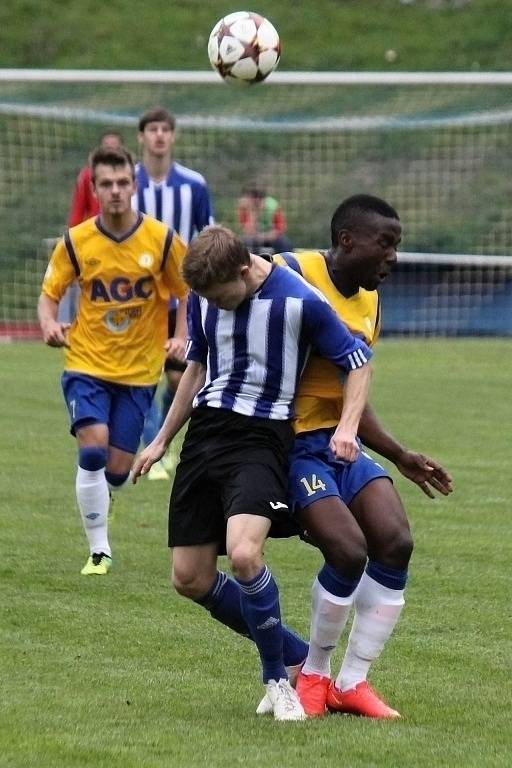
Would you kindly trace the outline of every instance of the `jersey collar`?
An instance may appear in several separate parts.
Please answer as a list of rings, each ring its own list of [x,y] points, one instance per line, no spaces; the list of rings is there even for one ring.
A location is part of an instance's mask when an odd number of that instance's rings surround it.
[[[100,215],[96,216],[95,222],[98,229],[102,234],[114,242],[119,244],[125,241],[131,237],[141,224],[143,220],[143,215],[139,211],[136,221],[132,227],[119,237],[111,233],[102,226]]]

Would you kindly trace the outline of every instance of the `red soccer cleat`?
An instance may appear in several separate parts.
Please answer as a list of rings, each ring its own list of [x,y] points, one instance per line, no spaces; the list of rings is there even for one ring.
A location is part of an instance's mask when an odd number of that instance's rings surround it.
[[[379,719],[395,719],[401,717],[399,712],[391,708],[382,701],[365,680],[355,686],[355,688],[342,692],[336,688],[333,681],[328,689],[326,702],[328,709],[344,713]]]
[[[304,710],[308,717],[318,717],[326,714],[326,702],[327,694],[331,681],[329,677],[313,674],[305,674],[300,670],[297,680],[296,690]]]

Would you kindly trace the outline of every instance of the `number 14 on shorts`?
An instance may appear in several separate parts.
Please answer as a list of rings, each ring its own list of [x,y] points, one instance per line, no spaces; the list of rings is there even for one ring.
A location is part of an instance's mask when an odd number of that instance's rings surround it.
[[[316,474],[313,474],[308,477],[303,477],[299,480],[304,486],[306,490],[308,497],[313,495],[320,490],[325,491],[326,487],[325,483],[319,478],[318,478]]]

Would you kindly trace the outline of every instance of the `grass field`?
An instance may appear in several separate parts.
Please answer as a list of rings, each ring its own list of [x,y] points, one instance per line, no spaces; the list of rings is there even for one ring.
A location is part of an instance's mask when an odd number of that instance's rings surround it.
[[[301,0],[300,10],[285,0],[260,0],[249,8],[220,0],[174,0],[153,0],[142,8],[138,0],[127,0],[106,4],[100,0],[72,3],[55,0],[12,0],[0,6],[0,67],[54,67],[150,69],[207,68],[206,49],[208,35],[216,20],[234,10],[255,10],[269,17],[278,28],[284,47],[281,69],[344,69],[437,70],[456,69],[506,70],[510,68],[511,43],[508,24],[503,22],[511,8],[511,0],[469,0],[461,8],[452,0],[418,0],[406,6],[396,0],[314,0]],[[384,58],[388,48],[397,52],[394,62]],[[77,45],[77,30],[87,30],[87,36]]]
[[[377,355],[373,400],[384,420],[406,444],[438,457],[453,472],[456,490],[449,499],[429,501],[412,484],[396,479],[411,518],[416,542],[406,608],[394,637],[373,671],[372,681],[404,715],[399,723],[380,723],[334,716],[307,723],[278,724],[253,714],[261,693],[254,647],[213,622],[202,610],[170,593],[166,539],[167,484],[143,482],[117,499],[111,530],[116,567],[106,579],[84,578],[78,574],[87,552],[74,503],[74,442],[67,434],[66,416],[59,389],[60,353],[37,344],[0,347],[0,382],[4,396],[0,413],[2,485],[0,508],[2,524],[0,652],[0,768],[131,768],[260,766],[323,768],[329,766],[396,768],[509,766],[512,753],[510,671],[511,646],[510,421],[511,342],[502,340],[383,340]],[[270,542],[266,556],[280,584],[286,619],[305,634],[308,624],[309,586],[320,559],[316,551],[298,542]]]

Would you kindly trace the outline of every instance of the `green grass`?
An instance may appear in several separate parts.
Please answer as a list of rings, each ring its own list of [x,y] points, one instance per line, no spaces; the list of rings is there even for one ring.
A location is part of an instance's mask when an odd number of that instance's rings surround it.
[[[510,0],[469,0],[464,8],[454,8],[452,0],[445,0],[437,10],[430,0],[418,0],[410,6],[402,6],[398,0],[317,0],[292,6],[285,0],[258,0],[255,10],[269,17],[279,30],[284,47],[282,69],[316,69],[463,70],[476,69],[509,70],[512,51],[508,18],[511,8]],[[0,66],[154,69],[207,68],[206,45],[209,32],[218,18],[241,7],[219,0],[204,3],[200,0],[154,0],[142,6],[137,0],[114,0],[108,4],[95,0],[71,3],[60,0],[11,0],[0,7]],[[384,55],[390,48],[396,52],[396,60],[390,63]]]
[[[508,520],[511,491],[509,446],[510,341],[404,341],[384,340],[378,349],[373,400],[384,420],[406,444],[437,457],[453,472],[456,490],[449,499],[430,501],[404,479],[396,481],[409,512],[416,541],[406,608],[397,631],[373,671],[372,681],[404,715],[400,723],[378,723],[333,716],[321,721],[286,725],[256,718],[254,711],[261,692],[254,648],[212,621],[200,608],[174,595],[168,587],[166,524],[168,486],[144,481],[117,499],[111,533],[116,567],[106,579],[82,578],[78,572],[87,554],[74,500],[74,450],[59,389],[60,353],[37,344],[3,346],[0,355],[0,377],[5,407],[0,411],[2,486],[0,509],[2,528],[0,648],[0,768],[154,768],[239,765],[254,768],[264,765],[380,768],[509,766],[511,748],[509,667],[510,653],[510,537]],[[280,584],[285,617],[302,632],[307,633],[310,583],[320,560],[317,551],[299,542],[269,542],[267,557]]]

